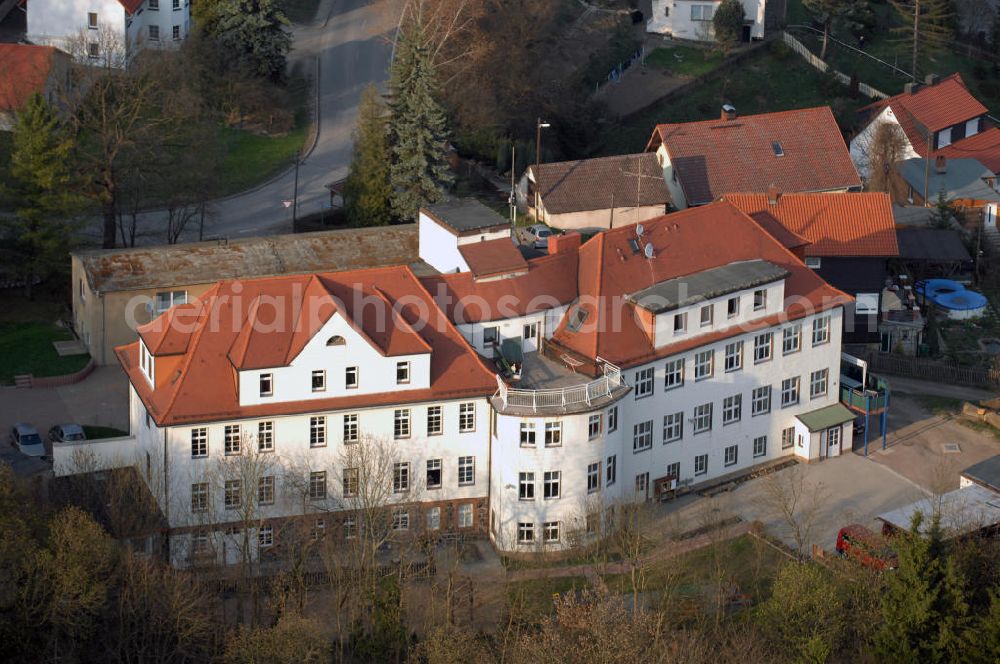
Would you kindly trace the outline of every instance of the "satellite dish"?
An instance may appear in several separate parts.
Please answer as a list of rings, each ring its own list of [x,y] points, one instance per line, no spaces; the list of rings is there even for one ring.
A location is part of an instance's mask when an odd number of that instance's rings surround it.
[[[642,224],[637,224],[636,229],[637,236],[642,236],[644,232],[644,228]]]
[[[654,256],[654,249],[652,243],[646,243],[644,249],[644,254],[647,259],[652,259]]]

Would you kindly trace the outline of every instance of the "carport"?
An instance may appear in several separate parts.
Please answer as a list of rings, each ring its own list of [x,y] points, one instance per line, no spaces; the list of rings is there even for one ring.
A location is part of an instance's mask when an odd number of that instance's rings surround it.
[[[936,510],[940,515],[940,526],[948,539],[977,534],[989,534],[996,531],[1000,523],[1000,496],[995,492],[978,485],[969,485],[936,497],[932,496],[891,511],[881,514],[876,518],[883,523],[883,534],[889,534],[909,530],[914,516],[918,511],[925,516],[920,532],[925,533],[930,521],[930,517]]]

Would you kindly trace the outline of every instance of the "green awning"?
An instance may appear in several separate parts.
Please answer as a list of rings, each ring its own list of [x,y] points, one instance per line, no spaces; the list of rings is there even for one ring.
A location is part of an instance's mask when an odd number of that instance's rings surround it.
[[[828,429],[854,420],[855,416],[851,411],[842,404],[839,403],[809,412],[797,416],[797,419],[805,425],[810,432],[816,432]]]

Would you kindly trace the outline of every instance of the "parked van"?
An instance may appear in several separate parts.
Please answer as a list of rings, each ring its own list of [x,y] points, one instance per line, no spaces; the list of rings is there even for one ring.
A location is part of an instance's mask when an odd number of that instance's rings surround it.
[[[865,526],[858,524],[842,527],[838,533],[836,544],[836,552],[843,557],[853,559],[863,566],[878,570],[895,569],[898,565],[897,555],[882,536],[878,535]]]

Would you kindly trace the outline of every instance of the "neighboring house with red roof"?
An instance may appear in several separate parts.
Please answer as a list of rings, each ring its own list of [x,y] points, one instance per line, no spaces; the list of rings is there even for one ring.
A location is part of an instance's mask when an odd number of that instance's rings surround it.
[[[678,209],[710,203],[732,191],[765,192],[772,185],[786,192],[842,192],[860,190],[861,180],[852,162],[841,132],[829,107],[820,107],[738,117],[736,109],[728,105],[723,107],[720,119],[697,122],[657,125],[647,146],[647,152],[655,152],[671,195],[672,205]]]
[[[31,43],[51,45],[71,53],[78,61],[107,66],[121,66],[135,49],[145,47],[169,47],[188,37],[191,27],[190,0],[23,0],[27,13],[26,37]]]
[[[21,44],[5,44],[0,44],[0,63],[4,64],[0,72],[0,131],[11,131],[16,121],[16,115],[26,104],[29,98],[36,92],[42,94],[48,103],[54,105],[58,103],[57,94],[61,86],[68,85],[69,67],[69,57],[64,53],[52,47]]]
[[[850,142],[851,156],[860,172],[867,177],[869,162],[868,154],[878,127],[883,124],[893,124],[901,129],[905,142],[903,159],[942,155],[950,159],[976,159],[996,173],[1000,172],[1000,130],[990,125],[987,120],[988,109],[971,94],[959,74],[955,73],[942,79],[933,74],[928,75],[923,83],[908,83],[901,94],[873,103],[860,110],[868,114],[867,122]]]
[[[831,285],[854,296],[855,302],[845,310],[845,340],[856,342],[876,341],[883,292],[888,274],[888,260],[899,256],[899,251],[891,198],[885,193],[853,193],[849,195],[783,193],[773,190],[765,194],[727,194],[724,199],[748,215],[786,246],[802,258],[805,264]]]

